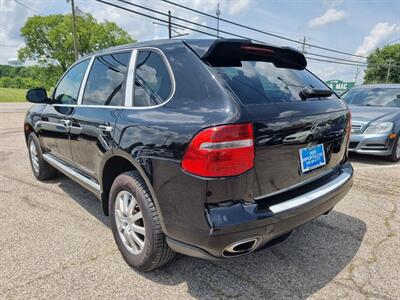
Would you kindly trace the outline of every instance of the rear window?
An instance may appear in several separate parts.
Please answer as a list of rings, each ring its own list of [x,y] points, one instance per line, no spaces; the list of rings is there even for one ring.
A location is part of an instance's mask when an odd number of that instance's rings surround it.
[[[356,88],[350,90],[341,97],[346,103],[351,105],[368,106],[375,106],[396,107],[400,107],[400,88]]]
[[[301,101],[300,91],[306,87],[321,90],[330,90],[327,86],[307,70],[300,70],[285,68],[277,68],[273,63],[260,61],[242,61],[241,66],[223,67],[215,67],[213,68],[225,81],[238,97],[244,104],[260,104],[295,101]],[[335,94],[330,97],[322,99],[336,99]]]

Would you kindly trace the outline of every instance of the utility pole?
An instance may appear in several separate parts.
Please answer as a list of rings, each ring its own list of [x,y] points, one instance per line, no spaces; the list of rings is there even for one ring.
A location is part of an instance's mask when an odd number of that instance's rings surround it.
[[[74,54],[75,60],[77,60],[79,55],[78,45],[76,31],[75,13],[75,9],[74,0],[68,0],[66,1],[71,3],[72,17],[72,24],[73,36]]]
[[[166,24],[157,22],[152,22],[153,24],[165,27],[170,27],[170,33],[172,34],[172,32],[176,33],[178,35],[172,36],[173,35],[170,36],[171,40],[173,38],[189,35],[189,33],[181,33],[174,29],[174,28],[171,24],[171,26],[168,25],[170,24]],[[177,27],[176,27],[178,29],[182,29]]]
[[[169,9],[168,14],[168,34],[170,40],[172,37],[172,32],[171,17],[171,12]]]
[[[305,52],[306,40],[306,36],[303,37],[302,46],[302,53],[305,54],[307,54]]]
[[[217,18],[217,38],[219,38],[219,17],[221,13],[220,7],[220,3],[218,3],[217,6],[216,14]]]
[[[392,63],[393,62],[395,61],[393,59],[389,59],[388,62],[388,66],[386,78],[386,83],[389,83],[390,71],[391,71]]]
[[[356,69],[356,74],[354,80],[355,86],[356,84],[359,73],[359,68]]]

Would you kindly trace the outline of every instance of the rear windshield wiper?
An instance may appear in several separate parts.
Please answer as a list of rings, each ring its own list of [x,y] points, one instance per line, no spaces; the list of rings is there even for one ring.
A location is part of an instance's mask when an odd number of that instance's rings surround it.
[[[306,88],[302,85],[296,84],[290,82],[283,79],[279,76],[277,76],[278,81],[279,80],[285,84],[285,88],[288,89],[289,86],[299,87],[302,88]]]
[[[309,98],[313,98],[330,97],[333,93],[333,91],[329,90],[323,90],[307,88],[307,87],[300,91],[299,95],[303,101]]]

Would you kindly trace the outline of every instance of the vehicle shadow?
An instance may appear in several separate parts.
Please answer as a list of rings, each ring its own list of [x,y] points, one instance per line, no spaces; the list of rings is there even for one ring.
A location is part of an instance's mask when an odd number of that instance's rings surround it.
[[[366,224],[362,221],[353,217],[333,210],[329,215],[321,217],[297,229],[285,242],[239,258],[214,262],[207,261],[180,255],[176,256],[172,263],[158,270],[148,273],[139,272],[133,269],[135,273],[161,285],[172,286],[186,284],[188,293],[193,297],[201,299],[222,298],[252,298],[277,299],[288,298],[305,299],[319,290],[332,280],[345,269],[357,252],[363,240],[366,230]],[[104,216],[97,198],[74,182],[66,177],[59,175],[59,186],[77,203],[98,219],[102,223],[110,228],[109,218]]]
[[[351,162],[353,163],[357,163],[361,165],[370,165],[383,166],[387,166],[399,164],[399,162],[391,162],[386,159],[386,158],[378,156],[369,155],[354,153],[350,153],[349,151],[349,157]]]
[[[345,269],[357,252],[363,240],[366,230],[366,225],[363,221],[339,212],[333,211],[327,216],[323,216],[299,228],[284,242],[274,246],[239,258],[216,262],[212,262],[181,256],[168,266],[161,270],[151,273],[144,273],[143,276],[158,283],[168,285],[175,285],[183,282],[187,284],[189,294],[195,298],[206,299],[218,297],[222,298],[293,299],[305,299],[319,290],[332,280]]]
[[[59,172],[57,179],[54,179],[59,182],[59,187],[72,199],[96,218],[96,219],[109,228],[111,228],[109,218],[103,213],[99,199],[93,194],[75,182]]]

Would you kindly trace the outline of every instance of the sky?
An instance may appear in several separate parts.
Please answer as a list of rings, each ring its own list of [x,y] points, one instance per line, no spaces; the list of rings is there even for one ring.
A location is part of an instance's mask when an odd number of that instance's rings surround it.
[[[400,43],[400,0],[283,0],[279,1],[265,0],[172,0],[175,2],[214,15],[219,2],[221,13],[220,17],[242,24],[298,41],[305,39],[307,43],[359,55],[365,56],[378,47],[388,44]],[[24,46],[24,41],[20,34],[20,29],[29,17],[35,15],[45,15],[70,12],[70,4],[65,0],[0,0],[0,64],[6,64],[10,58],[16,58],[18,49]],[[168,38],[167,27],[154,24],[152,20],[91,0],[75,0],[75,4],[81,11],[91,14],[100,21],[114,21],[138,41]],[[364,73],[364,69],[356,66],[344,65],[308,60],[308,69],[324,80],[338,79],[346,81],[354,81],[358,69],[357,83],[361,83]],[[207,26],[216,27],[216,20],[208,17],[197,14],[158,0],[125,0],[166,13],[170,9],[173,16],[184,18]],[[301,49],[302,45],[234,26],[221,21],[219,29],[273,44]],[[306,46],[304,50],[309,53],[342,58],[357,61],[366,61],[361,58],[326,51]],[[188,38],[206,38],[206,36],[192,31],[179,29],[179,33],[189,33]],[[114,0],[105,0],[139,11],[144,11]],[[146,12],[148,14],[164,18],[154,13]],[[228,37],[225,33],[220,36]]]

